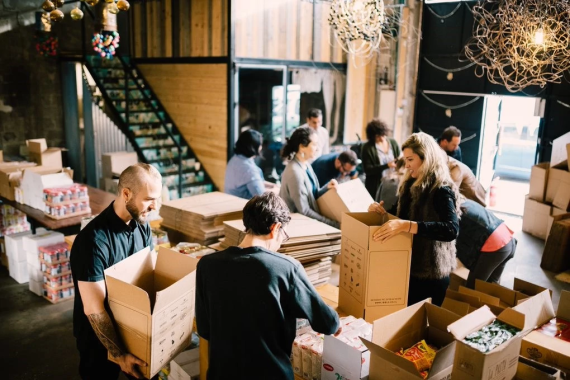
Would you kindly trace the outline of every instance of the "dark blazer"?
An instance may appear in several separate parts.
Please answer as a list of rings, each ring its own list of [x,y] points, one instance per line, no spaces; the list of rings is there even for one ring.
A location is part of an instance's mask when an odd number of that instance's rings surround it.
[[[379,184],[382,178],[382,172],[388,168],[388,164],[380,165],[379,159],[375,143],[369,141],[363,145],[361,153],[363,170],[366,175],[365,186],[372,197],[375,198]],[[391,138],[388,138],[393,154],[396,160],[400,156],[401,152],[400,148],[395,140]]]

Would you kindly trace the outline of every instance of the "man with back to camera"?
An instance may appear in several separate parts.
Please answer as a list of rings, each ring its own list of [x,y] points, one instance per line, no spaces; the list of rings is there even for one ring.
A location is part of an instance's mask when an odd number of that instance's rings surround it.
[[[323,120],[322,116],[322,112],[320,109],[312,108],[307,113],[306,123],[299,127],[309,127],[313,129],[317,132],[319,143],[319,153],[318,151],[314,158],[316,160],[319,156],[324,155],[330,153],[330,149],[329,134],[328,130],[322,126]]]
[[[118,186],[119,192],[115,200],[77,235],[72,247],[70,261],[75,290],[74,313],[73,312],[74,332],[80,357],[79,372],[82,379],[104,380],[117,379],[121,370],[131,378],[143,378],[136,366],[146,366],[147,364],[126,351],[115,329],[108,303],[105,283],[104,270],[136,253],[146,247],[153,246],[150,226],[146,220],[149,212],[157,208],[162,193],[162,178],[157,169],[150,165],[141,163],[129,167],[121,173]],[[107,359],[108,351],[119,364],[115,364]]]
[[[321,156],[312,163],[311,165],[321,185],[327,183],[331,180],[335,178],[339,184],[340,183],[353,179],[358,178],[358,172],[355,170],[358,163],[358,159],[355,152],[349,150],[341,153],[331,153]]]
[[[460,130],[453,126],[445,128],[441,135],[437,141],[439,145],[447,154],[449,156],[461,162],[462,162],[462,156],[461,149],[459,145],[461,142],[461,137],[462,135]]]
[[[275,252],[288,237],[285,228],[291,219],[288,207],[280,197],[270,192],[251,198],[243,209],[243,218],[246,234],[240,245],[202,258],[198,262],[196,278],[196,322],[199,336],[209,341],[209,364],[207,380],[243,380],[294,380],[294,375],[290,360],[292,347],[296,332],[296,318],[307,319],[315,331],[325,334],[340,333],[339,317],[335,311],[325,304],[309,281],[301,264],[295,260]]]

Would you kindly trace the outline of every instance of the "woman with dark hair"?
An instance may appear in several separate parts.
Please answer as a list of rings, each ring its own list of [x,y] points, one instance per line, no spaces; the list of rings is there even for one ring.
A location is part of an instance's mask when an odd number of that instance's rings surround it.
[[[286,159],[290,160],[282,174],[280,194],[281,198],[285,201],[291,212],[297,212],[309,217],[330,225],[339,229],[339,223],[320,214],[316,199],[323,194],[329,189],[335,188],[338,184],[336,180],[332,180],[322,187],[320,187],[318,179],[309,163],[312,161],[318,152],[319,148],[318,136],[314,129],[307,127],[299,127],[293,133],[291,137],[286,143],[282,151],[282,157]]]
[[[376,199],[377,191],[383,177],[387,176],[390,172],[390,169],[396,168],[396,161],[400,156],[401,153],[400,148],[394,139],[387,137],[388,128],[386,124],[378,119],[374,119],[366,126],[367,142],[362,147],[361,153],[363,170],[366,175],[365,186],[372,197]]]
[[[383,242],[400,233],[410,233],[414,235],[413,239],[408,302],[408,306],[431,297],[433,304],[441,306],[449,284],[449,275],[456,265],[456,246],[455,241],[459,233],[459,223],[458,219],[460,214],[458,189],[451,179],[444,156],[436,141],[430,135],[420,132],[411,135],[403,145],[403,152],[406,171],[399,188],[399,201],[390,211],[401,219],[390,220],[382,225],[373,235],[373,240]],[[370,204],[369,211],[385,214],[384,204],[382,202]]]
[[[261,169],[254,163],[254,158],[260,154],[263,140],[261,133],[255,130],[250,129],[241,133],[236,143],[234,151],[235,153],[228,163],[225,176],[224,192],[246,199],[250,199],[254,196],[263,194],[265,191],[264,178]]]

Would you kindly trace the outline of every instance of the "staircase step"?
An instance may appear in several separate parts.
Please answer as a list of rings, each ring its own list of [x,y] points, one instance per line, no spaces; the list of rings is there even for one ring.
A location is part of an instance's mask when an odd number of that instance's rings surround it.
[[[146,150],[159,149],[164,148],[169,149],[178,147],[175,145],[164,145],[162,146],[154,146],[144,147],[140,147],[141,150]]]

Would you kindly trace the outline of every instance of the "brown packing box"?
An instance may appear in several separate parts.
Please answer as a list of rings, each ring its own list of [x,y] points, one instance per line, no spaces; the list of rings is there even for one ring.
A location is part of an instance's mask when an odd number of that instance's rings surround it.
[[[369,207],[374,201],[368,192],[360,179],[355,179],[338,185],[337,189],[330,190],[316,200],[321,214],[331,219],[341,222],[343,214],[349,212],[353,213],[358,212],[367,212]]]
[[[570,172],[568,172],[568,161],[564,161],[560,163],[551,167],[549,170],[547,185],[547,189],[545,198],[545,202],[552,203],[554,200],[558,190],[561,187],[570,187]]]
[[[527,196],[525,200],[522,228],[523,231],[541,239],[546,239],[547,233],[548,219],[550,216],[551,210],[551,206],[539,202],[531,199]]]
[[[373,324],[373,338],[371,342],[361,338],[371,353],[369,380],[409,380],[422,379],[422,377],[412,362],[394,353],[399,350],[409,348],[423,339],[429,344],[437,346],[438,350],[435,356],[427,379],[436,380],[449,379],[453,365],[456,343],[454,338],[447,330],[447,326],[458,320],[460,316],[431,304],[428,299],[377,320]]]
[[[102,177],[107,178],[112,178],[115,174],[115,176],[119,176],[126,168],[139,162],[138,161],[137,152],[129,152],[123,151],[121,152],[115,152],[102,154],[101,162],[102,166]]]
[[[37,165],[35,163],[23,162],[15,162],[13,163],[4,163],[0,164],[0,196],[13,201],[15,200],[15,195],[14,193],[15,187],[19,186],[20,181],[22,177],[24,169],[32,167]]]
[[[559,186],[553,201],[553,206],[563,210],[568,211],[570,210],[570,184],[568,184],[563,186]]]
[[[557,138],[552,141],[552,148],[550,161],[552,165],[556,165],[566,160],[570,159],[570,153],[568,153],[567,146],[570,142],[570,132],[569,132]]]
[[[541,262],[541,268],[557,273],[562,272],[570,268],[570,219],[564,219],[554,222],[553,224],[544,249]]]
[[[120,336],[128,352],[146,362],[148,366],[139,368],[146,378],[150,378],[156,374],[180,352],[189,345],[195,311],[195,273],[198,260],[159,246],[158,255],[146,248],[104,271],[109,303]]]
[[[554,367],[566,372],[570,372],[570,342],[549,336],[537,331],[532,331],[523,338],[520,355]],[[540,327],[551,319],[555,317],[570,321],[570,292],[562,290],[557,312],[555,313],[551,303],[546,302],[536,305],[537,310],[540,311],[538,322],[535,326]]]
[[[467,279],[469,275],[469,268],[468,270],[458,258],[456,268],[450,275],[450,282],[448,288],[457,291],[459,288],[459,286],[465,286]]]
[[[0,163],[3,162],[3,152],[4,151],[0,150]]]
[[[557,221],[570,218],[570,212],[565,211],[560,209],[556,207],[552,207],[550,217],[548,218],[547,227],[547,240],[550,233],[551,229],[554,222]]]
[[[27,140],[26,143],[28,147],[29,156],[31,161],[36,162],[37,164],[45,167],[62,168],[62,160],[61,149],[57,148],[48,148],[47,145],[46,140],[42,138],[43,139],[37,139]]]
[[[387,220],[398,219],[390,214],[381,215],[367,212],[365,213],[344,213],[342,221],[341,257],[339,285],[339,308],[346,313],[370,322],[389,314],[407,307],[408,292],[411,260],[412,234],[407,233],[401,233],[383,243],[373,241],[372,236]]]
[[[517,371],[514,380],[560,380],[562,375],[561,375],[560,371],[554,368],[537,362],[521,356],[520,355],[519,360],[517,367]]]
[[[534,200],[541,202],[544,202],[550,164],[549,162],[536,164],[531,168],[531,172],[529,188],[529,197]]]

